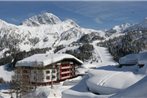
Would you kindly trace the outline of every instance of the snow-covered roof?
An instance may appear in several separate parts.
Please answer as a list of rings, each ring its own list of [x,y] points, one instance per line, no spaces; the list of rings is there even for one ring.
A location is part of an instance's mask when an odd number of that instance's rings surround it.
[[[147,64],[147,51],[143,51],[139,53],[138,56],[138,64]]]
[[[67,54],[36,54],[34,55],[33,55],[17,62],[16,65],[16,67],[21,66],[26,66],[33,67],[37,65],[38,66],[46,66],[53,63],[66,59],[73,59],[82,64],[83,62],[75,57],[71,55]]]
[[[127,55],[123,57],[120,58],[119,61],[120,64],[137,64],[138,60],[138,54],[130,54],[128,55]]]
[[[140,53],[136,54],[130,54],[120,58],[119,61],[120,64],[138,64],[136,63],[141,64],[147,64],[147,50],[145,51],[141,51]]]

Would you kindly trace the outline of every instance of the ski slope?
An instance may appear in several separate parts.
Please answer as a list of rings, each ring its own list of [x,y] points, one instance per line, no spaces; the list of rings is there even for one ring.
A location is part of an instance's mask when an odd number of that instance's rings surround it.
[[[94,48],[93,59],[97,60],[95,62],[94,60],[91,64],[90,62],[84,64],[83,66],[86,68],[96,67],[100,67],[110,65],[117,65],[118,63],[114,61],[112,56],[109,52],[107,48],[103,47],[97,46],[97,43],[100,41],[92,41],[94,42],[90,44],[92,44]],[[97,61],[99,62],[96,62]]]
[[[109,52],[108,52],[107,48],[103,47],[95,46],[95,48],[96,54],[97,52],[100,58],[100,62],[98,64],[99,66],[110,65],[112,64],[113,65],[117,63],[113,60],[113,58]]]

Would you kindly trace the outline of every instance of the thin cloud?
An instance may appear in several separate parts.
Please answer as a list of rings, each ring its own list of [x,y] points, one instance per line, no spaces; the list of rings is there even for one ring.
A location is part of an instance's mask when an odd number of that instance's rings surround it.
[[[96,23],[101,24],[103,23],[103,19],[99,17],[97,17],[94,19]]]
[[[17,18],[11,18],[10,20],[15,23],[20,23],[20,20]]]

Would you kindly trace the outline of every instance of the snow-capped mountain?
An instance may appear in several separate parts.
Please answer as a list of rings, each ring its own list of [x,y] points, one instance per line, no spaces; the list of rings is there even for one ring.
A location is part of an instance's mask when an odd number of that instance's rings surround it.
[[[0,51],[2,51],[0,57],[3,57],[10,54],[14,52],[27,51],[29,51],[33,49],[51,48],[50,52],[54,52],[61,53],[63,48],[64,51],[62,51],[80,56],[83,56],[82,59],[91,59],[92,63],[94,61],[98,61],[99,57],[97,52],[96,45],[97,43],[102,42],[106,40],[112,39],[121,35],[123,36],[125,31],[129,28],[131,28],[135,25],[125,24],[119,25],[107,31],[89,29],[80,27],[77,23],[70,19],[69,19],[62,21],[56,16],[50,13],[46,12],[38,15],[32,16],[31,18],[27,19],[20,25],[16,25],[8,23],[2,20],[0,20]],[[146,21],[142,23],[142,25],[147,23]],[[6,51],[3,50],[8,50]],[[74,51],[69,51],[72,50]]]
[[[120,33],[127,29],[127,28],[131,26],[131,24],[127,23],[123,24],[117,26],[114,26],[113,29],[114,30],[118,33]]]
[[[33,16],[28,19],[26,19],[23,23],[22,21],[22,25],[31,26],[39,26],[45,24],[43,25],[48,24],[52,24],[50,25],[60,23],[61,21],[58,17],[51,13],[44,13],[37,15]]]
[[[26,21],[22,22],[22,25],[16,25],[8,23],[2,20],[0,20],[0,51],[2,51],[5,49],[10,50],[11,52],[15,50],[16,51],[30,51],[31,49],[42,48],[49,48],[49,47],[53,48],[53,52],[55,48],[61,45],[62,45],[65,47],[66,47],[72,43],[73,43],[77,42],[80,38],[86,34],[93,35],[94,33],[98,36],[100,37],[104,37],[105,35],[105,33],[104,32],[99,30],[99,31],[80,27],[77,23],[70,19],[63,21],[62,21],[56,16],[50,13],[46,13],[48,12],[41,14],[37,15],[25,20]]]
[[[117,25],[112,28],[111,29],[106,31],[108,37],[109,36],[110,36],[114,34],[119,34],[124,33],[124,31],[128,28],[132,26],[132,25],[128,23],[124,23],[126,24]]]
[[[143,31],[147,30],[147,18],[145,18],[142,22],[135,24],[132,26],[131,26],[127,29],[124,31]]]

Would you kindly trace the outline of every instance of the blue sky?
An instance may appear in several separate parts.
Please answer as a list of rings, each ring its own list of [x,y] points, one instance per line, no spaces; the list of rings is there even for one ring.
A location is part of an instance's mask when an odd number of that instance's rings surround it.
[[[59,2],[60,0],[58,1],[52,1],[40,2],[42,1],[36,2],[23,2],[25,1],[19,2],[0,2],[0,19],[2,19],[8,22],[16,24],[19,24],[27,18],[28,18],[34,15],[39,14],[43,12],[50,12],[56,15],[62,20],[68,19],[72,19],[77,22],[80,26],[89,28],[98,29],[108,29],[116,25],[118,25],[124,23],[136,23],[142,21],[143,21],[144,18],[147,17],[147,2],[138,2],[140,1],[134,2],[121,2],[123,1],[115,2],[106,2],[90,1],[84,2],[80,1],[74,2],[68,2],[62,1],[64,2]]]

